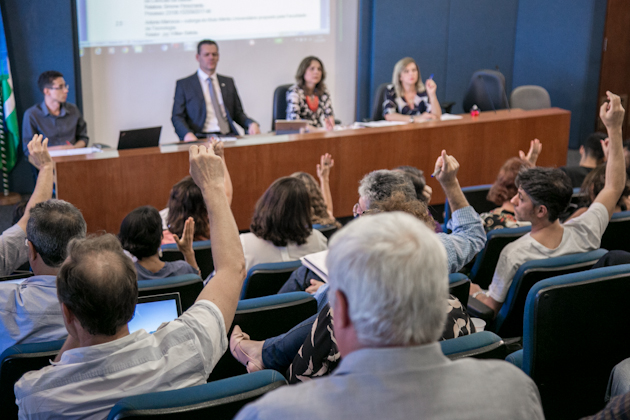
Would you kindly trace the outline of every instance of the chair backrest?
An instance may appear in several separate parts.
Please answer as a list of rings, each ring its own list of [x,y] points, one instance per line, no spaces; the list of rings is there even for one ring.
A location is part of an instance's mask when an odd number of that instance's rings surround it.
[[[550,108],[551,104],[549,93],[545,88],[535,85],[522,85],[513,90],[510,96],[510,108],[519,108],[525,110],[532,110]]]
[[[272,118],[272,131],[275,130],[275,120],[282,120],[286,119],[286,113],[287,107],[286,94],[288,90],[293,84],[285,84],[277,87],[274,91],[273,99]]]
[[[377,121],[384,120],[383,113],[383,105],[385,98],[386,90],[389,83],[384,83],[379,85],[376,90],[374,96],[371,117],[371,121]]]
[[[602,409],[610,372],[615,365],[629,356],[628,342],[624,339],[623,320],[627,318],[627,305],[630,294],[630,264],[600,268],[556,277],[539,282],[530,290],[525,307],[522,368],[535,382],[539,389],[546,418],[580,418],[594,413]]]
[[[601,247],[610,250],[622,250],[630,252],[630,210],[628,211],[614,213],[602,237]]]
[[[497,207],[497,205],[487,200],[486,197],[488,192],[492,186],[492,184],[480,185],[463,187],[462,190],[469,204],[474,208],[477,213],[483,213],[492,210]],[[447,199],[445,202],[445,211],[444,224],[446,225],[451,216],[451,210]]]
[[[206,278],[214,271],[214,267],[210,240],[203,241],[197,241],[193,242],[193,249],[195,253],[195,258],[200,269],[202,278]],[[166,244],[161,246],[162,252],[161,260],[172,262],[170,261],[184,260],[183,254],[178,250],[177,245],[173,243],[174,244]]]
[[[288,279],[293,272],[302,265],[300,260],[294,261],[258,264],[248,270],[247,276],[244,282],[241,294],[240,299],[248,299],[276,294]]]
[[[317,313],[317,302],[311,295],[305,292],[292,292],[269,296],[243,300],[239,302],[232,325],[239,325],[243,331],[249,334],[252,340],[264,340],[287,332],[296,325]],[[222,357],[211,373],[210,380],[217,380],[242,374],[246,372],[245,367],[235,360],[228,350]],[[230,330],[228,336],[232,335]]]
[[[264,394],[287,384],[285,378],[278,372],[271,370],[263,370],[253,373],[239,376],[197,386],[175,390],[151,393],[133,396],[122,399],[111,409],[108,420],[158,418],[162,419],[171,418],[202,419],[232,419],[243,406],[257,399]]]
[[[523,318],[526,299],[529,292],[533,286],[540,281],[551,277],[588,270],[607,252],[604,248],[588,252],[575,254],[558,257],[526,262],[517,271],[510,286],[506,299],[498,314],[489,330],[493,331],[503,338],[512,337],[519,337],[523,335]]]
[[[531,231],[531,226],[522,226],[524,227],[496,229],[487,233],[487,241],[485,247],[477,255],[469,277],[473,283],[477,284],[483,289],[487,289],[491,282],[501,252],[505,246],[523,236]]]
[[[454,296],[458,298],[464,307],[466,307],[468,302],[470,286],[470,280],[464,274],[458,273],[453,273],[449,275],[449,293]]]
[[[313,225],[313,229],[315,229],[319,231],[329,240],[331,237],[338,229],[336,225],[326,225],[317,224]]]
[[[14,385],[26,372],[40,369],[46,366],[50,365],[49,361],[55,358],[62,346],[65,340],[61,340],[52,342],[21,344],[15,345],[5,350],[0,357],[0,405],[3,419],[18,419],[18,408],[15,402]]]
[[[186,311],[189,307],[193,305],[203,288],[203,282],[200,277],[194,274],[185,274],[187,275],[176,276],[152,280],[140,280],[138,283],[138,291],[139,296],[147,296],[166,293],[179,292],[181,300],[182,311]]]
[[[495,334],[489,331],[482,331],[480,332],[439,342],[445,356],[452,360],[455,360],[466,357],[471,357],[481,359],[504,359],[506,355],[506,348],[505,344],[501,338]]]
[[[498,71],[492,70],[477,70],[471,77],[468,88],[463,101],[463,109],[465,113],[469,112],[473,105],[477,105],[480,111],[488,111],[508,108],[507,97],[505,91],[505,78],[503,74]]]

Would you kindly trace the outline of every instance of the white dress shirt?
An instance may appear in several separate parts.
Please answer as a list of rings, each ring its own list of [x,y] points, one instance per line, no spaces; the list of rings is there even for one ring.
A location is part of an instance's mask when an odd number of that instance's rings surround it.
[[[14,385],[20,419],[49,419],[53,418],[92,419],[104,419],[119,400],[127,396],[182,388],[204,384],[212,370],[228,347],[224,318],[215,304],[207,300],[200,300],[174,321],[164,324],[152,335],[141,329],[122,338],[102,344],[68,350],[63,354],[60,361],[37,371],[28,372]]]
[[[214,90],[224,118],[226,115],[222,97],[221,91],[216,72],[211,76],[208,75],[200,69],[198,69],[197,74],[201,84],[206,106],[206,118],[203,129],[204,133],[220,132],[220,128],[211,99],[209,90],[208,79],[211,79],[213,84]]]

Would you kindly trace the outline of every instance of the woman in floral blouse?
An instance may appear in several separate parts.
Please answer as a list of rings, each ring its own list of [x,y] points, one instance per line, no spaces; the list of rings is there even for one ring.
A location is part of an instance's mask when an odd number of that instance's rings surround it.
[[[394,68],[392,79],[392,84],[387,86],[386,96],[383,105],[383,115],[384,119],[389,121],[414,122],[418,122],[440,118],[442,113],[440,105],[436,95],[437,86],[431,77],[423,84],[418,66],[413,58],[407,57],[397,62]]]
[[[328,130],[333,130],[335,122],[330,95],[326,87],[324,82],[326,74],[323,64],[317,57],[309,56],[302,60],[297,70],[295,78],[297,83],[290,87],[286,95],[287,105],[286,120],[304,120],[308,121],[310,125],[317,128],[324,127]]]

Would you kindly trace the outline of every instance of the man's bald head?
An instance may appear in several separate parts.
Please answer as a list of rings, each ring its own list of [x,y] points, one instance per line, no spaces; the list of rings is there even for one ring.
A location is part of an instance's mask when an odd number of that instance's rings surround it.
[[[113,336],[119,328],[127,324],[133,316],[138,294],[137,275],[131,259],[125,255],[118,239],[109,233],[101,236],[72,240],[68,247],[68,256],[57,275],[57,290],[59,301],[65,305],[80,322],[82,327],[91,334]]]

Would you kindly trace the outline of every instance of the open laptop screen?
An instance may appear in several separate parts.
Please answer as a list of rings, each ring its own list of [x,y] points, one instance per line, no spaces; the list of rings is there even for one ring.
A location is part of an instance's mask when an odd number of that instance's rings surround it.
[[[134,316],[128,325],[130,333],[143,329],[149,333],[155,332],[162,323],[168,322],[172,321],[181,315],[181,302],[179,293],[169,293],[167,294],[139,297]]]

